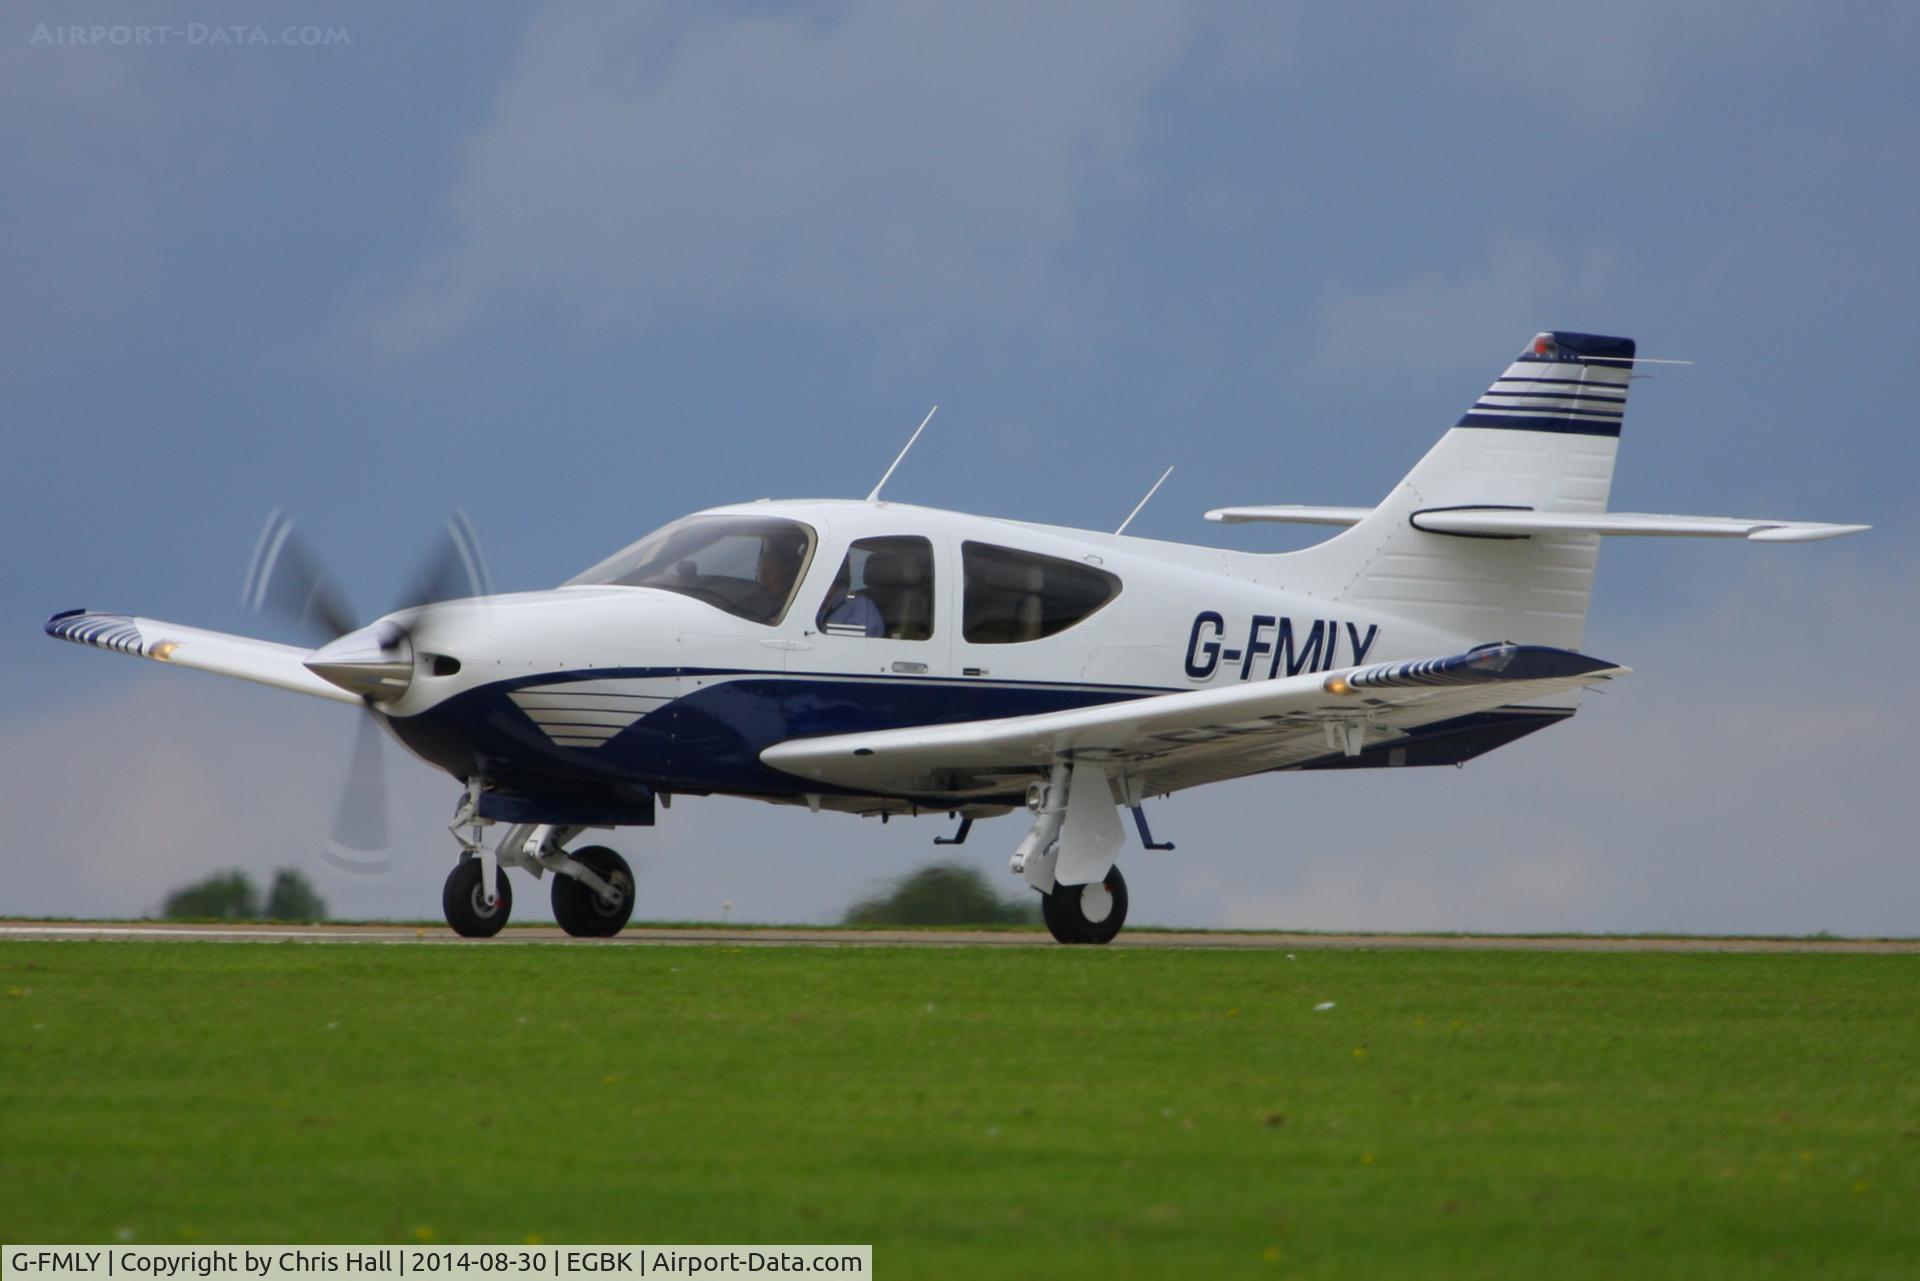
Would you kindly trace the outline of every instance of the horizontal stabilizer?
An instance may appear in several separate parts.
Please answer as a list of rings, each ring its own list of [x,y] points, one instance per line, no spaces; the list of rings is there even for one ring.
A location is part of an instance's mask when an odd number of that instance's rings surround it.
[[[360,697],[325,680],[303,665],[313,652],[293,646],[126,615],[74,610],[54,616],[45,624],[46,633],[55,638],[184,667],[242,679],[340,702],[360,704]]]
[[[1412,527],[1428,532],[1488,537],[1521,538],[1537,534],[1592,534],[1610,536],[1659,536],[1739,538],[1768,542],[1816,541],[1866,531],[1870,525],[1764,519],[1618,512],[1542,512],[1525,509],[1469,506],[1419,510],[1409,516]],[[1207,511],[1206,520],[1223,523],[1264,522],[1351,527],[1372,513],[1372,508],[1280,505],[1229,507]]]
[[[1868,525],[1702,516],[1615,512],[1593,513],[1459,508],[1417,511],[1409,517],[1413,527],[1429,532],[1490,537],[1526,537],[1536,534],[1592,534],[1608,536],[1656,536],[1745,538],[1757,541],[1813,541],[1865,531]]]

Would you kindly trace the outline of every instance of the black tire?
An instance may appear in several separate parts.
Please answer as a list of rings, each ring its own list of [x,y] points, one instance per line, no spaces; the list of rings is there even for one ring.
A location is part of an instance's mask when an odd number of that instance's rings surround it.
[[[1107,944],[1117,936],[1124,924],[1128,908],[1128,896],[1124,878],[1116,864],[1110,868],[1100,884],[1110,899],[1107,909],[1098,920],[1089,919],[1085,896],[1095,886],[1056,884],[1053,893],[1043,896],[1042,908],[1044,921],[1058,942],[1070,944]]]
[[[1076,944],[1083,941],[1062,918],[1062,914],[1057,910],[1057,904],[1065,894],[1041,893],[1041,908],[1043,920],[1050,934],[1061,944]],[[1056,884],[1056,891],[1063,891],[1065,887]]]
[[[575,937],[613,937],[626,925],[633,913],[635,883],[629,864],[615,851],[605,846],[590,846],[568,853],[570,857],[583,864],[621,891],[618,903],[609,904],[594,890],[572,877],[556,873],[551,889],[551,905],[554,917],[566,933]]]
[[[511,888],[505,869],[496,867],[496,902],[489,908],[482,895],[481,860],[476,856],[461,859],[448,876],[443,889],[443,912],[450,927],[459,935],[470,938],[489,938],[499,933],[510,917],[512,905]]]

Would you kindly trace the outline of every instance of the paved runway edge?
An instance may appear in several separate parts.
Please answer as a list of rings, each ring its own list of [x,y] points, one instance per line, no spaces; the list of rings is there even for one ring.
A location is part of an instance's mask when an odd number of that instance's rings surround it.
[[[68,941],[293,942],[314,944],[632,946],[1001,947],[1055,947],[1044,931],[757,929],[631,927],[615,939],[572,939],[556,927],[514,928],[491,940],[464,940],[442,926],[382,925],[217,925],[72,921],[48,922],[0,922],[0,941]],[[1133,931],[1122,935],[1112,946],[1129,949],[1270,950],[1440,950],[1479,951],[1859,953],[1920,954],[1920,939],[1883,939],[1591,936],[1510,936]]]

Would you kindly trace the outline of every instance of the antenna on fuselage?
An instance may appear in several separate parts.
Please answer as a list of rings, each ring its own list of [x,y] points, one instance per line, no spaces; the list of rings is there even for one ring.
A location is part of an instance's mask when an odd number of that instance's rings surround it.
[[[884,486],[932,419],[938,408],[937,403],[929,412],[903,448],[869,494],[866,501],[871,502],[877,501]]]
[[[1174,471],[1175,467],[1170,465],[1123,521],[1115,531],[1116,536],[1122,533],[1157,492]]]

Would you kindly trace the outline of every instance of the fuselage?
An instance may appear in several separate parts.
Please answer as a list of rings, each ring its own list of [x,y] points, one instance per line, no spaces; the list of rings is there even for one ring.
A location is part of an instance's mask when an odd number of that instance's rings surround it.
[[[1285,558],[1000,520],[886,502],[758,502],[714,509],[670,526],[556,590],[442,603],[394,616],[411,633],[417,671],[405,696],[380,708],[409,749],[457,778],[479,774],[505,790],[535,795],[617,797],[647,792],[728,793],[821,803],[820,788],[762,764],[762,749],[798,737],[1022,715],[1442,651],[1463,639],[1327,599],[1286,583]],[[792,556],[790,582],[755,583],[754,557]],[[931,808],[1012,800],[1008,797],[907,797]],[[826,797],[840,808],[862,808],[858,799]]]

